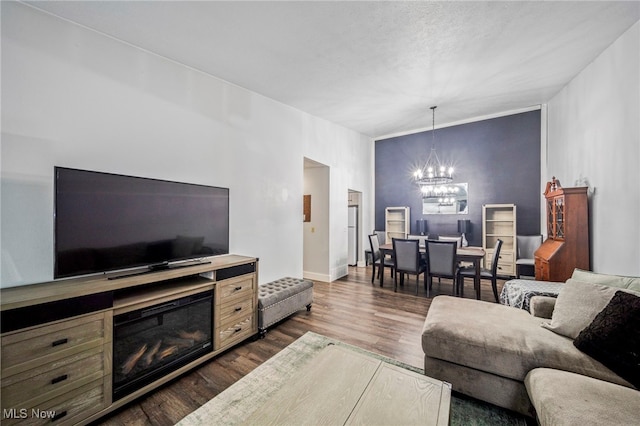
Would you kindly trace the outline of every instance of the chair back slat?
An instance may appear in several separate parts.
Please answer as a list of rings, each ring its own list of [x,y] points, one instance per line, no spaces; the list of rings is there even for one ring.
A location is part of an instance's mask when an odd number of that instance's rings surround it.
[[[498,265],[500,253],[503,242],[501,239],[498,239],[495,244],[494,248],[492,261],[491,268],[491,273],[494,277],[495,276],[497,272]]]

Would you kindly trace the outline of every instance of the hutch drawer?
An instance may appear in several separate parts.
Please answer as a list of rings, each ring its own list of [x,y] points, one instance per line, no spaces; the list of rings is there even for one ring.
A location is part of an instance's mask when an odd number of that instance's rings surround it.
[[[501,251],[498,261],[498,266],[497,273],[500,275],[515,275],[514,262],[514,257],[513,252],[509,252]],[[491,266],[493,258],[493,250],[487,250],[485,258],[485,266],[488,270]]]

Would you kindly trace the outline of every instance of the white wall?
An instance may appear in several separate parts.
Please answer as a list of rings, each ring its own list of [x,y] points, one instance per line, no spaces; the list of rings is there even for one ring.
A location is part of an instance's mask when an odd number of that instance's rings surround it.
[[[372,211],[372,141],[366,137],[202,73],[17,3],[2,1],[2,46],[1,234],[2,252],[1,287],[51,280],[53,275],[53,165],[229,187],[231,196],[230,252],[260,257],[260,283],[286,276],[302,276],[303,248],[301,209],[303,190],[303,156],[331,166],[329,254],[332,278],[337,278],[346,267],[346,210],[343,205],[349,187],[369,194],[364,201],[366,210]]]
[[[640,53],[640,22],[637,22],[548,102],[548,178],[555,174],[563,186],[583,186],[586,181],[592,190],[596,190],[590,198],[592,263],[592,269],[597,272],[640,276]]]

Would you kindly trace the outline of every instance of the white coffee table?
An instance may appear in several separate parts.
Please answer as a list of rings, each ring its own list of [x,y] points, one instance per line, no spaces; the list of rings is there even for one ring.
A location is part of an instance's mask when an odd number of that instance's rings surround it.
[[[316,424],[338,425],[355,424],[449,425],[451,385],[415,372],[390,364],[365,354],[336,345],[330,345],[324,349],[306,366],[292,377],[246,420],[244,424],[264,424],[285,425]]]

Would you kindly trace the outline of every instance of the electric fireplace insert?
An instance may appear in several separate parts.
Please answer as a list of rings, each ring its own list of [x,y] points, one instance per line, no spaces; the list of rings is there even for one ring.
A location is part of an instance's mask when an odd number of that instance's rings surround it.
[[[177,299],[172,301],[121,314],[114,317],[113,362],[113,401],[117,400],[152,382],[213,350],[212,331],[213,317],[213,301],[212,290]]]

